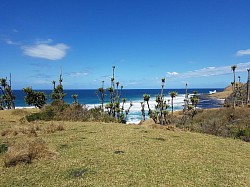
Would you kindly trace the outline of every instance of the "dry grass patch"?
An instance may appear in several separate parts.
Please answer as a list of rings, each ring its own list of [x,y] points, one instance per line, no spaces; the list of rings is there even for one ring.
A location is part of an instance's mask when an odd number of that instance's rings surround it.
[[[11,114],[17,116],[23,117],[29,114],[30,112],[30,111],[23,109],[14,109],[16,110],[11,110]]]
[[[23,127],[18,126],[14,126],[16,127],[8,128],[1,130],[1,136],[12,136],[23,135],[27,135],[29,137],[37,137],[37,133],[34,127],[29,127],[23,126],[25,127],[21,126]]]
[[[49,125],[47,125],[46,129],[45,127],[45,132],[48,133],[53,133],[57,131],[61,131],[65,130],[65,126],[63,122],[58,122],[56,123],[52,121],[52,123],[51,121]]]
[[[28,164],[32,162],[32,160],[42,158],[46,158],[55,156],[55,153],[49,150],[44,140],[40,139],[41,138],[37,138],[35,139],[29,139],[23,142],[15,143],[9,147],[4,159],[4,163],[5,167],[8,167],[15,166],[18,164],[23,163]]]
[[[18,122],[27,115],[32,113],[40,111],[38,110],[40,109],[35,109],[35,108],[33,109],[23,109],[7,110],[0,110],[0,118],[1,122],[9,122],[14,123]]]

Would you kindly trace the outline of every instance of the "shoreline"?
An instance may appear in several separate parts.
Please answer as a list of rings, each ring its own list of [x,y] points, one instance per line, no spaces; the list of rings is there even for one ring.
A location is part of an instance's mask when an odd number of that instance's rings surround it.
[[[232,86],[228,86],[222,91],[211,94],[208,94],[209,97],[219,99],[225,99],[230,96],[233,92]]]

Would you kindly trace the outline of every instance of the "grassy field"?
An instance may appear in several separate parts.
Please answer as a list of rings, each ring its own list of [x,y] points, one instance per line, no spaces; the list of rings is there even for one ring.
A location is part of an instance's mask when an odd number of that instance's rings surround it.
[[[146,126],[130,125],[81,122],[40,122],[28,123],[19,120],[30,111],[0,111],[0,144],[9,144],[9,151],[18,144],[20,147],[24,147],[30,142],[42,139],[50,153],[43,157],[36,158],[29,164],[20,163],[15,166],[5,167],[4,163],[7,157],[7,153],[0,153],[0,186],[103,186],[218,186],[250,186],[250,144],[242,141],[195,133],[181,131],[177,129],[173,131],[158,129],[154,129]],[[52,126],[59,126],[63,126],[66,130],[54,131],[50,130]],[[33,136],[29,133],[29,129],[35,129],[36,136]]]

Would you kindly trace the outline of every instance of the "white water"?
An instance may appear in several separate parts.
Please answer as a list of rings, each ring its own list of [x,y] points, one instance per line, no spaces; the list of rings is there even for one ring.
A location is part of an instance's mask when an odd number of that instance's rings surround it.
[[[130,111],[127,117],[127,124],[139,124],[142,119],[141,109],[141,103],[143,100],[143,99],[141,100],[136,100],[132,101],[133,105],[130,110]],[[182,110],[183,108],[185,96],[185,94],[181,94],[174,98],[174,111]],[[155,100],[151,99],[150,99],[149,103],[150,109],[154,109],[156,104]],[[124,106],[125,111],[126,110],[128,109],[130,105],[130,101],[127,101]],[[98,104],[90,104],[86,105],[90,108],[93,108],[97,106],[101,106]],[[171,104],[171,97],[169,96],[170,97],[165,97],[165,99],[170,106]],[[145,112],[147,115],[148,111],[148,108],[146,102],[145,104]],[[146,117],[147,119],[147,116]]]

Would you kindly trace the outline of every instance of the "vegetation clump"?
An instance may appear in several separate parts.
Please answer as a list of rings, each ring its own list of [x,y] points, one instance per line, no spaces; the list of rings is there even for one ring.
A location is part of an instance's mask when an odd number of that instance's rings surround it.
[[[204,110],[200,110],[202,109],[197,110],[197,114],[192,118],[188,118],[186,122],[186,128],[190,129],[192,131],[220,136],[225,137],[229,137],[241,139],[245,141],[250,141],[250,110],[247,108],[239,108],[235,109],[231,108],[219,108],[221,109]],[[182,127],[182,124],[179,124],[180,127]]]
[[[162,125],[170,124],[170,118],[168,110],[169,106],[169,105],[165,99],[164,96],[164,92],[165,78],[162,78],[161,93],[158,95],[156,95],[156,102],[155,109],[153,110],[151,109],[149,104],[150,96],[149,94],[143,94],[144,102],[141,102],[141,105],[142,109],[141,109],[143,120],[145,120],[145,102],[147,103],[148,109],[148,114],[150,118],[152,118],[155,123],[158,123]],[[175,92],[170,92],[172,93],[169,93],[172,99],[172,115],[173,113],[173,98],[179,93]]]
[[[42,108],[41,111],[27,115],[26,118],[28,122],[40,120],[49,121],[53,120],[60,121],[97,121],[110,122],[114,122],[117,120],[113,118],[106,114],[102,114],[102,111],[100,107],[96,107],[91,109],[88,109],[85,105],[77,104],[74,103],[70,105],[70,104],[65,103],[62,101],[56,101],[58,102],[54,102],[50,105],[47,105]]]
[[[98,88],[96,94],[101,104],[101,107],[102,115],[108,114],[109,116],[114,118],[117,119],[117,122],[122,123],[126,123],[127,121],[127,115],[128,115],[133,104],[131,101],[129,107],[127,110],[125,110],[124,105],[126,103],[126,99],[124,98],[122,98],[122,92],[123,88],[122,84],[119,88],[120,82],[116,82],[115,84],[115,66],[112,66],[112,70],[113,74],[111,80],[111,86],[106,89],[108,92],[109,98],[110,98],[108,103],[105,105],[105,109],[104,106],[104,102],[106,94],[105,93],[104,85],[104,81],[102,81],[102,87]]]

